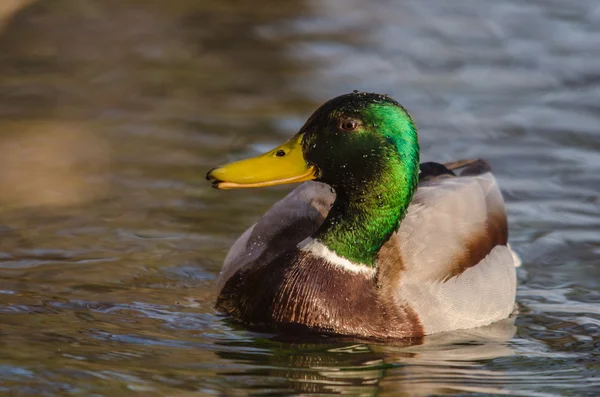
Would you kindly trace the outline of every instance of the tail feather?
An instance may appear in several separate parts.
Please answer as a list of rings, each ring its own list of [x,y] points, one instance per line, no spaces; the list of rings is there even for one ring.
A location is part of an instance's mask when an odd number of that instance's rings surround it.
[[[443,164],[447,169],[453,171],[462,168],[464,168],[459,175],[460,176],[480,175],[492,171],[490,166],[485,160],[479,159],[465,159],[447,163]]]

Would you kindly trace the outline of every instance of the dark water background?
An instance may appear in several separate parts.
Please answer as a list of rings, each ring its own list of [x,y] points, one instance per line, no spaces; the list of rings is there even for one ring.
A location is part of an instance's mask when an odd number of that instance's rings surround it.
[[[209,0],[1,0],[0,15],[0,394],[19,396],[259,396],[344,394],[354,396],[496,395],[537,396],[600,396],[600,3],[596,0],[462,0],[458,1],[258,0],[253,1]],[[289,138],[322,101],[354,89],[389,93],[410,109],[420,129],[424,161],[482,157],[492,162],[507,201],[512,244],[525,260],[519,272],[519,317],[491,327],[430,337],[420,346],[327,339],[287,341],[275,335],[250,332],[214,313],[215,279],[227,250],[236,237],[290,187],[220,193],[202,179],[211,166],[265,150]]]

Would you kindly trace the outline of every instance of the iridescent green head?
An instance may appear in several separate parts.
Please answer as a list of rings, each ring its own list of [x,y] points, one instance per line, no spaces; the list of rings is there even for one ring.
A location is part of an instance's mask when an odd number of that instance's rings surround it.
[[[335,188],[338,194],[345,193],[351,194],[366,188],[372,188],[379,183],[385,183],[388,176],[385,171],[398,166],[407,160],[418,165],[419,149],[416,128],[410,116],[400,104],[386,95],[355,92],[334,98],[323,105],[313,114],[299,132],[304,135],[302,145],[305,159],[318,168],[318,180],[328,184]]]
[[[359,264],[375,267],[377,254],[382,245],[399,226],[417,185],[419,164],[419,147],[416,129],[411,117],[403,107],[388,95],[355,92],[332,99],[319,108],[292,139],[283,145],[259,157],[240,161],[211,170],[206,178],[214,180],[213,186],[221,189],[264,186],[305,181],[312,179],[328,184],[336,190],[336,200],[328,216],[314,237],[320,241],[337,254]]]

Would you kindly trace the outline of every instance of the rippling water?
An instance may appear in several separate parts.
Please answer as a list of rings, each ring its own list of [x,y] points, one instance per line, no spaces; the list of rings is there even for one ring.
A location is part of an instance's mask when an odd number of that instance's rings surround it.
[[[0,392],[26,396],[152,396],[342,394],[357,396],[436,395],[600,396],[600,7],[597,1],[520,0],[320,1],[111,1],[77,0],[35,1],[3,0],[0,17]],[[290,187],[225,193],[211,189],[202,177],[211,166],[261,151],[291,136],[320,102],[353,89],[388,92],[410,109],[420,129],[424,161],[483,156],[491,162],[503,187],[510,216],[510,238],[525,261],[519,272],[519,316],[486,328],[432,336],[419,344],[383,344],[341,339],[288,340],[284,336],[250,332],[214,312],[215,280],[228,246],[249,225]]]

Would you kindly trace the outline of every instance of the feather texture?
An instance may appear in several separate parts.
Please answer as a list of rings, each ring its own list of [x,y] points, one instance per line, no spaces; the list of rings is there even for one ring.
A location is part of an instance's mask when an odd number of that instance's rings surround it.
[[[466,167],[460,176],[454,176],[451,167],[442,172],[429,173],[422,179],[399,229],[379,251],[375,281],[385,279],[377,293],[390,298],[387,304],[414,310],[426,334],[455,329],[482,326],[508,316],[513,309],[516,284],[514,266],[518,264],[518,257],[507,245],[508,236],[504,203],[496,181],[485,163],[473,164]],[[236,241],[227,255],[219,280],[219,289],[241,269],[270,263],[311,236],[322,223],[335,199],[335,194],[329,186],[316,182],[305,182],[272,207]]]

